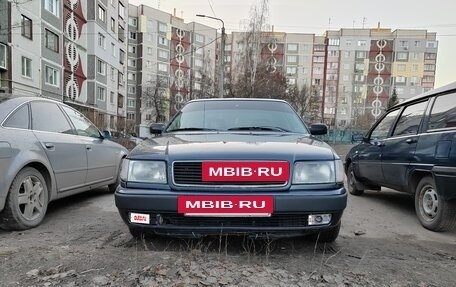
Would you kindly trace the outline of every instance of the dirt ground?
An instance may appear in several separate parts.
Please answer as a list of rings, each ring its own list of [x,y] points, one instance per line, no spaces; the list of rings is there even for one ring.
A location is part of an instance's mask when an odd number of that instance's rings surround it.
[[[299,238],[270,241],[255,241],[238,237],[209,238],[200,240],[189,240],[162,238],[133,239],[117,213],[113,195],[101,189],[52,203],[43,224],[34,229],[21,232],[10,232],[0,231],[0,286],[324,286],[456,286],[456,231],[444,233],[435,233],[422,228],[414,214],[413,201],[410,196],[386,189],[381,192],[368,192],[362,197],[349,196],[349,203],[342,220],[341,234],[334,244],[318,244]],[[339,153],[343,155],[346,150],[342,146]]]

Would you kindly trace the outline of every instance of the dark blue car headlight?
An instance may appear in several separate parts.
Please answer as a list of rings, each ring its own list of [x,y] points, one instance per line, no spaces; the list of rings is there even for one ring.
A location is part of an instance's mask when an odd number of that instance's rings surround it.
[[[123,181],[135,182],[150,183],[160,183],[167,184],[166,163],[163,161],[133,160],[124,160],[122,165],[120,177]]]
[[[344,172],[343,164],[341,160],[336,160],[332,161],[302,161],[296,162],[294,166],[292,184],[311,184],[334,183],[343,183],[344,177]]]

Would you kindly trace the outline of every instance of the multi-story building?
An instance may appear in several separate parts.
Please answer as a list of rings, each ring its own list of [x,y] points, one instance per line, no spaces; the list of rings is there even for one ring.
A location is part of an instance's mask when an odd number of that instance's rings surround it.
[[[18,95],[31,95],[47,97],[65,102],[79,109],[98,125],[101,129],[123,130],[125,90],[122,86],[125,67],[121,51],[126,49],[125,26],[127,0],[102,1],[98,0],[78,0],[72,1],[44,0],[42,1],[28,1],[15,3],[2,1],[0,9],[0,22],[1,26],[0,37],[0,66],[2,91]]]
[[[140,136],[147,136],[150,123],[157,121],[163,121],[180,109],[185,102],[195,98],[210,97],[214,92],[217,29],[194,22],[186,23],[181,18],[144,5],[129,5],[129,12],[128,84],[127,115],[127,126],[138,132]]]

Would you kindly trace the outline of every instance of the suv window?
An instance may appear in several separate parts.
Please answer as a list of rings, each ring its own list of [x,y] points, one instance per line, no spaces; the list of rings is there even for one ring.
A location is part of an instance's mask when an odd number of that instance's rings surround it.
[[[394,122],[400,110],[396,110],[389,112],[379,123],[374,129],[371,133],[370,139],[383,139],[387,138],[387,137],[392,125]]]
[[[448,128],[452,128],[456,127],[456,94],[446,94],[448,95],[437,96],[432,109],[428,126],[428,130]]]
[[[16,128],[24,129],[28,129],[29,125],[29,120],[28,105],[25,105],[13,113],[6,121],[4,125],[5,127]]]
[[[428,102],[422,102],[408,106],[404,109],[397,123],[393,133],[393,136],[417,134],[425,110]]]
[[[34,130],[51,132],[71,134],[74,134],[73,130],[63,113],[57,105],[53,103],[47,102],[31,102],[32,118],[32,129]]]

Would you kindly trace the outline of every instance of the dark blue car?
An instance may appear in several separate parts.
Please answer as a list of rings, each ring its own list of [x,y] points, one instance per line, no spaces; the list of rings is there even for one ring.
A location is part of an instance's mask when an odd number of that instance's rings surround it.
[[[312,234],[320,241],[332,242],[338,237],[343,211],[346,207],[347,195],[343,183],[344,176],[343,165],[339,157],[329,145],[311,136],[327,133],[326,125],[317,124],[308,129],[301,119],[287,102],[278,100],[254,99],[211,99],[190,101],[166,126],[152,125],[151,132],[159,136],[144,141],[133,150],[123,164],[121,174],[121,187],[115,192],[115,200],[121,216],[134,236],[141,236],[145,232],[182,237],[197,237],[205,235],[240,234],[255,237],[285,237]]]
[[[456,83],[449,85],[413,98],[390,109],[377,122],[362,140],[360,144],[356,146],[347,154],[345,166],[348,180],[348,189],[351,194],[360,195],[367,189],[379,190],[383,186],[415,195],[415,211],[420,222],[425,228],[435,231],[442,231],[453,229],[456,225]]]

